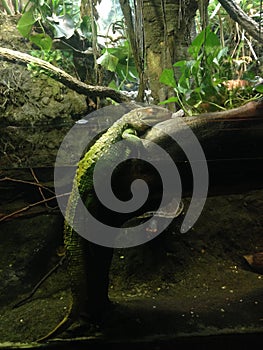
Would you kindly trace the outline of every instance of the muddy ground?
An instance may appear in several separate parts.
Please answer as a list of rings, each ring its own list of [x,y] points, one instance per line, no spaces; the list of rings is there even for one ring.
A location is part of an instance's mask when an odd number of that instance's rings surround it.
[[[214,348],[219,344],[227,344],[227,336],[241,336],[234,339],[231,347],[238,344],[250,346],[263,331],[263,275],[250,267],[242,256],[263,250],[262,217],[263,208],[262,191],[258,190],[248,193],[208,198],[202,214],[192,230],[185,234],[179,233],[180,219],[175,220],[159,237],[142,246],[126,249],[116,249],[111,269],[110,296],[116,307],[106,314],[100,327],[86,325],[74,328],[57,336],[57,342],[50,341],[49,346],[57,348],[73,348],[90,344],[104,344],[107,348],[114,344],[145,346],[153,343],[166,349],[168,344],[186,344],[190,340],[197,346],[211,345],[212,337],[219,337],[212,343]],[[45,335],[62,319],[70,305],[70,291],[65,266],[59,267],[39,288],[29,301],[20,307],[13,309],[13,305],[27,295],[40,278],[59,261],[58,250],[62,240],[62,220],[58,212],[10,220],[1,224],[1,245],[0,252],[1,280],[0,339],[2,346],[20,347],[13,343],[24,343],[34,345],[35,340]]]

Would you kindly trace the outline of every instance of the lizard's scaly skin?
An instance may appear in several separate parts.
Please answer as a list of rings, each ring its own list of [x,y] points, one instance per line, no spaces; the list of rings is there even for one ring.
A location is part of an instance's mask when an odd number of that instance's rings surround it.
[[[148,107],[136,108],[123,116],[118,120],[100,137],[79,162],[77,171],[73,183],[72,191],[68,201],[66,212],[64,230],[64,241],[66,252],[67,265],[70,281],[72,296],[72,304],[69,309],[68,313],[60,323],[47,335],[39,340],[45,340],[51,336],[60,329],[62,325],[74,320],[78,315],[81,310],[85,309],[86,299],[86,291],[85,250],[85,240],[71,228],[75,217],[75,213],[79,200],[79,194],[89,210],[89,204],[92,204],[92,193],[94,193],[93,182],[93,173],[96,162],[103,157],[107,158],[107,154],[111,152],[114,144],[123,138],[123,134],[127,129],[131,129],[139,136],[152,126],[160,122],[171,118],[172,113],[164,108],[156,106],[150,106]]]

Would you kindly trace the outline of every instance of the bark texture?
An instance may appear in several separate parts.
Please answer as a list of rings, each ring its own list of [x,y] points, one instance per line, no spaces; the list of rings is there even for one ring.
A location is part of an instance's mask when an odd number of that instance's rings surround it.
[[[143,0],[143,15],[145,39],[146,67],[146,74],[148,81],[149,88],[151,89],[155,102],[163,101],[174,93],[158,81],[164,68],[171,68],[175,62],[184,58],[187,56],[187,49],[191,41],[191,33],[194,18],[197,8],[197,1],[193,0],[169,0],[165,1],[161,0]]]

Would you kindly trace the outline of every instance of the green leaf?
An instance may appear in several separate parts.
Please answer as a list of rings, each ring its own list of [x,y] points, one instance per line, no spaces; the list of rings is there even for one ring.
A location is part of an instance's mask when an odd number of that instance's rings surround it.
[[[130,64],[127,68],[127,63],[124,65],[119,62],[121,61],[118,61],[115,71],[120,79],[123,80],[136,81],[137,77],[138,79],[138,74],[136,69],[134,66],[130,66]]]
[[[164,101],[162,101],[158,104],[161,105],[162,105],[170,103],[177,103],[178,102],[178,98],[174,96],[172,97],[171,97],[168,99]]]
[[[28,37],[31,31],[34,24],[37,20],[34,15],[34,9],[32,6],[28,11],[23,14],[19,20],[17,26],[17,28],[23,37]]]
[[[181,60],[183,61],[178,61],[172,65],[175,67],[184,67],[185,66],[187,61],[185,60]]]
[[[159,81],[164,84],[168,86],[170,86],[174,88],[176,87],[176,81],[175,81],[173,69],[164,69],[160,77]]]
[[[82,19],[82,21],[80,27],[81,31],[85,38],[90,39],[92,39],[92,22],[90,17],[88,16],[84,16]]]
[[[190,76],[182,75],[179,80],[177,86],[177,90],[181,93],[186,93],[190,88],[191,90],[191,74]]]
[[[263,84],[256,86],[255,89],[257,92],[262,93],[263,93]]]
[[[29,40],[40,48],[41,50],[46,51],[50,51],[52,46],[52,41],[51,37],[46,34],[42,33],[41,34],[37,34],[31,35],[29,36]]]
[[[220,61],[222,57],[226,56],[228,52],[228,47],[225,47],[221,49],[220,50],[217,55],[217,60]]]
[[[189,92],[190,91],[190,87],[189,86],[185,86],[181,85],[178,84],[178,87],[176,89],[177,92],[183,94],[185,94]]]
[[[118,88],[116,83],[113,79],[109,84],[108,86],[113,89],[116,90],[118,90]]]
[[[128,57],[129,58],[130,58],[132,54],[131,52],[130,45],[126,42],[121,46],[120,46],[113,48],[107,48],[107,51],[115,56],[120,60],[118,61],[125,61],[122,63],[125,63]]]
[[[211,31],[210,27],[207,27],[206,30],[206,36],[204,42],[205,47],[220,47],[220,41],[216,34],[215,33]]]
[[[188,50],[189,54],[194,58],[197,58],[203,44],[204,44],[205,36],[205,30],[204,30],[200,32],[192,42]]]
[[[102,56],[97,59],[97,63],[104,67],[106,69],[110,71],[115,72],[119,59],[113,55],[106,51]]]

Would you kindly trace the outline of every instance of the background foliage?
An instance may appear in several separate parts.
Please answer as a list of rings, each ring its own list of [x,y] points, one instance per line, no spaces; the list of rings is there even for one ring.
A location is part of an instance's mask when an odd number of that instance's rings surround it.
[[[116,89],[126,89],[131,86],[136,87],[138,82],[138,76],[131,47],[121,13],[119,1],[115,0],[108,18],[103,20],[106,31],[102,35],[99,31],[98,24],[99,15],[95,6],[102,1],[80,0],[44,0],[12,1],[0,0],[0,11],[10,15],[21,13],[17,27],[23,37],[31,41],[36,50],[31,51],[33,55],[40,57],[76,75],[80,80],[100,84],[106,84]],[[159,79],[162,83],[174,89],[175,95],[163,103],[175,103],[189,114],[219,109],[232,108],[241,104],[250,99],[258,98],[258,92],[262,92],[262,87],[253,88],[258,76],[262,75],[262,46],[256,42],[235,22],[227,14],[218,1],[214,0],[209,2],[208,11],[209,22],[207,28],[202,29],[202,19],[198,11],[195,21],[196,36],[188,50],[189,56],[179,62],[175,62],[173,69],[165,69]],[[263,25],[261,13],[262,0],[256,0],[250,2],[243,0],[237,0],[242,9],[252,18]],[[99,74],[103,70],[109,72],[106,80]],[[37,71],[32,65],[29,69]]]

